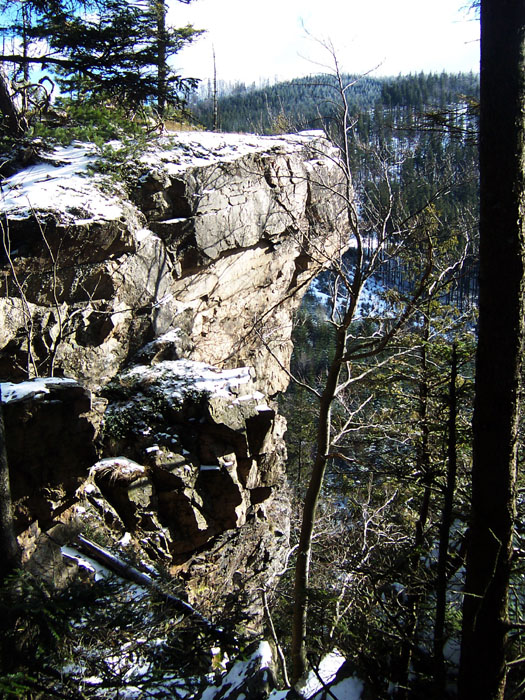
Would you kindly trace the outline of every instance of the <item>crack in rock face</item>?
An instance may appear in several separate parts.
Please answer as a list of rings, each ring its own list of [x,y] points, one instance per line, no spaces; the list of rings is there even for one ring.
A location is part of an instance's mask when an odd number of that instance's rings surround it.
[[[178,134],[160,147],[153,147],[129,168],[130,182],[125,186],[96,171],[97,153],[89,144],[55,150],[41,163],[4,180],[0,207],[8,222],[9,256],[4,249],[0,284],[0,377],[24,378],[24,369],[34,363],[41,375],[54,371],[80,379],[94,390],[114,377],[145,344],[175,329],[186,337],[176,359],[186,358],[222,366],[253,365],[263,391],[270,395],[283,390],[289,380],[280,365],[287,367],[291,351],[291,319],[309,280],[320,270],[319,251],[327,258],[339,248],[344,225],[332,194],[342,187],[334,149],[318,132],[278,137],[191,132]]]
[[[204,363],[181,360],[132,367],[107,386],[104,392],[110,403],[105,415],[105,451],[128,455],[147,466],[147,476],[153,488],[150,502],[132,505],[130,498],[124,504],[122,492],[133,488],[134,479],[123,479],[117,462],[112,469],[104,469],[104,462],[97,466],[94,481],[119,513],[125,513],[122,518],[127,529],[137,529],[142,517],[135,506],[156,509],[158,519],[169,529],[169,548],[173,554],[190,553],[221,532],[244,525],[249,512],[254,510],[251,493],[262,487],[271,487],[272,472],[269,467],[263,471],[258,468],[264,456],[266,466],[270,464],[269,456],[279,454],[280,433],[274,434],[275,411],[268,405],[263,394],[256,390],[250,368],[220,370]]]
[[[97,167],[98,149],[87,144],[55,149],[38,164],[4,180],[0,208],[7,222],[7,243],[0,259],[0,379],[16,384],[30,375],[59,375],[75,379],[47,385],[39,379],[22,399],[4,404],[10,430],[10,464],[18,532],[25,533],[66,523],[74,530],[103,527],[152,561],[160,561],[185,580],[189,598],[204,606],[239,604],[253,620],[260,619],[259,589],[282,569],[288,546],[289,510],[284,471],[286,426],[272,399],[287,387],[293,314],[310,282],[334,254],[342,252],[347,231],[336,194],[344,189],[335,149],[317,132],[275,137],[191,132],[174,135],[127,164],[128,182],[117,182]]]

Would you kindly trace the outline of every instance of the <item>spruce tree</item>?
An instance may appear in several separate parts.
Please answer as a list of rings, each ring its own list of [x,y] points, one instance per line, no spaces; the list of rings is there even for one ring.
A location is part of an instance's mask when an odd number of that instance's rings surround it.
[[[174,72],[169,64],[171,58],[201,33],[190,25],[176,29],[168,26],[166,19],[166,4],[161,0],[138,0],[134,2],[121,2],[117,0],[93,0],[87,3],[73,2],[69,0],[27,0],[29,10],[23,15],[16,14],[13,0],[5,0],[2,8],[7,21],[0,31],[6,37],[16,42],[23,38],[23,51],[7,51],[0,60],[19,69],[34,65],[50,72],[64,93],[85,99],[103,96],[131,106],[154,103],[162,115],[168,104],[179,105],[184,102],[185,95],[197,84],[195,79],[182,77]],[[45,42],[48,48],[44,51],[38,50]],[[28,50],[32,41],[36,49]],[[186,3],[192,0],[179,0]]]

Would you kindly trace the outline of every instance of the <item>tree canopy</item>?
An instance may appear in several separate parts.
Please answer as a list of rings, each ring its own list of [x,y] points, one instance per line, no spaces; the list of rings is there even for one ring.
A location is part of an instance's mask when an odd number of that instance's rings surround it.
[[[196,85],[196,79],[182,77],[170,66],[170,59],[201,33],[190,25],[180,28],[169,27],[167,20],[167,6],[163,0],[137,0],[133,2],[120,2],[116,0],[89,0],[81,3],[74,0],[29,0],[23,3],[5,0],[1,7],[5,19],[0,31],[4,38],[4,53],[0,58],[4,63],[13,66],[11,95],[19,95],[25,112],[32,97],[42,100],[46,80],[59,85],[61,93],[83,99],[106,97],[131,106],[147,104],[156,106],[162,115],[167,105],[181,105],[188,91]],[[31,85],[29,66],[38,68],[38,79]],[[0,110],[6,115],[9,107],[0,103]],[[187,3],[192,0],[178,0]]]

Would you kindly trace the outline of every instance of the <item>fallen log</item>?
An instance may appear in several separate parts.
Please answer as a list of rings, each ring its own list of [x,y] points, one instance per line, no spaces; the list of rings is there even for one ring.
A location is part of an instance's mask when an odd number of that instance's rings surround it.
[[[185,616],[191,617],[200,623],[220,641],[230,644],[235,644],[234,637],[221,627],[215,625],[186,601],[178,597],[163,591],[154,579],[123,561],[104,548],[79,534],[75,540],[75,546],[80,550],[122,578],[154,591],[157,596],[165,602],[172,606],[179,612]]]

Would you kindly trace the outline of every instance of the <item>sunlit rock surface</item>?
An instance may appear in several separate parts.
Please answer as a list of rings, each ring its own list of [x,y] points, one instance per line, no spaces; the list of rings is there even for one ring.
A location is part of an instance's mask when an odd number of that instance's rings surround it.
[[[184,580],[189,601],[207,612],[240,607],[248,629],[256,630],[262,615],[260,592],[283,570],[289,545],[289,508],[285,480],[284,420],[277,414],[273,398],[287,386],[293,313],[313,276],[344,246],[345,230],[337,191],[343,184],[335,150],[319,133],[266,137],[188,132],[161,143],[128,162],[116,178],[97,165],[97,149],[81,144],[52,152],[39,163],[4,181],[0,202],[5,224],[0,303],[0,380],[13,383],[32,375],[56,374],[75,379],[69,390],[84,392],[81,404],[71,406],[64,394],[43,400],[37,388],[24,396],[26,418],[17,418],[15,402],[6,404],[7,421],[16,421],[9,450],[17,527],[21,534],[69,523],[73,531],[102,528],[134,550],[134,556],[159,562]],[[20,467],[31,443],[29,467]]]
[[[124,167],[125,183],[100,173],[88,176],[89,170],[98,167],[95,149],[81,144],[49,154],[46,161],[4,180],[0,208],[7,218],[0,309],[0,377],[22,376],[26,368],[44,374],[50,370],[81,379],[92,388],[102,385],[114,376],[144,344],[171,330],[179,333],[178,357],[204,361],[222,367],[253,366],[262,390],[271,395],[285,387],[288,380],[279,363],[287,365],[290,354],[291,314],[310,279],[340,245],[344,232],[340,203],[333,193],[342,183],[334,149],[318,132],[276,137],[185,132],[161,144]]]

